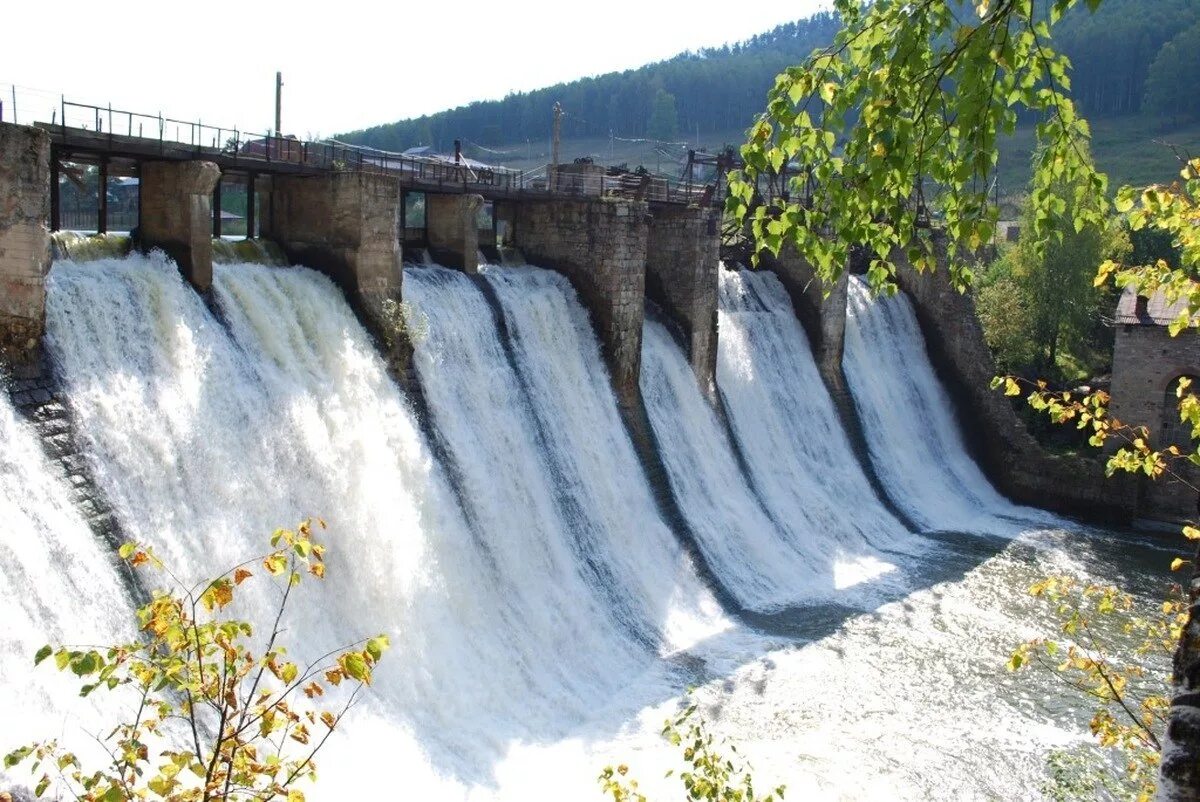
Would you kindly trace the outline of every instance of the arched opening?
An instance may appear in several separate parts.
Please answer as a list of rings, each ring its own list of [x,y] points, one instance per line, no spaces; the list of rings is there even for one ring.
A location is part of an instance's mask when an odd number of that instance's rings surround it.
[[[1188,447],[1191,443],[1191,425],[1180,420],[1178,390],[1181,381],[1188,380],[1192,383],[1189,391],[1200,392],[1200,385],[1194,375],[1182,375],[1176,377],[1169,382],[1165,390],[1162,405],[1162,418],[1160,422],[1159,447],[1164,448],[1170,445]]]

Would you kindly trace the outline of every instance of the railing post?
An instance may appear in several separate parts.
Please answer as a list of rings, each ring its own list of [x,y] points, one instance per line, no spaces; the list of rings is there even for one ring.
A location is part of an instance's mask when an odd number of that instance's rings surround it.
[[[97,233],[102,234],[107,233],[107,213],[108,209],[107,202],[108,176],[108,157],[102,157],[99,166],[98,197]]]
[[[222,222],[221,214],[222,206],[222,178],[218,178],[213,190],[212,213],[212,232],[214,238],[221,238]]]
[[[50,227],[53,232],[61,229],[61,206],[59,181],[60,177],[60,162],[59,155],[56,149],[52,147],[50,162]]]
[[[247,239],[253,238],[255,234],[257,211],[257,201],[256,188],[257,174],[252,171],[248,174],[247,183],[247,207],[246,222],[247,230],[246,235]]]

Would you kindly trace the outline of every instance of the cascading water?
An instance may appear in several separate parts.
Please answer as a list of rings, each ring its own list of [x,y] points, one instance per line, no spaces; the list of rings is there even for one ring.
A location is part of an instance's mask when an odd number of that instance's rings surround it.
[[[725,628],[715,599],[702,587],[692,565],[660,517],[617,408],[589,320],[567,279],[552,271],[524,268],[488,268],[483,274],[499,300],[511,340],[514,364],[529,399],[536,423],[548,445],[545,452],[550,473],[572,517],[574,536],[588,555],[588,562],[614,595],[625,595],[641,620],[640,628],[664,640],[669,649],[686,647]]]
[[[866,435],[873,462],[893,501],[923,528],[961,532],[1017,533],[1023,525],[1057,526],[1062,523],[1040,511],[1014,505],[997,492],[968,454],[949,399],[928,358],[922,336],[908,297],[874,298],[867,283],[859,276],[850,277],[843,365]]]
[[[630,699],[663,700],[684,682],[659,658],[730,626],[650,510],[646,489],[626,478],[630,517],[608,512],[611,529],[594,525],[607,481],[579,481],[577,504],[590,505],[585,517],[558,520],[549,511],[540,531],[512,517],[519,493],[547,493],[542,468],[519,463],[493,498],[485,487],[471,506],[478,523],[469,526],[423,445],[412,416],[334,285],[312,271],[243,265],[215,267],[214,298],[223,326],[161,257],[54,265],[48,309],[48,344],[58,364],[99,478],[132,537],[151,543],[183,576],[200,577],[262,551],[267,533],[304,516],[320,515],[330,523],[329,580],[295,611],[288,631],[303,633],[302,659],[380,630],[393,633],[393,649],[379,673],[372,705],[351,722],[346,743],[356,743],[355,730],[434,767],[440,794],[451,784],[488,782],[488,768],[515,742],[564,736],[590,712],[614,705],[628,716]],[[590,395],[605,387],[601,372],[575,403],[612,431],[623,431]],[[571,465],[579,457],[559,451],[553,482],[566,471],[625,474],[615,466]],[[616,704],[611,698],[635,676],[658,675]],[[476,420],[481,443],[501,430],[494,417]],[[337,774],[350,778],[355,752],[347,746]],[[249,608],[271,609],[271,597],[250,596]],[[478,457],[468,449],[459,466]],[[531,486],[518,484],[527,469]]]
[[[76,729],[99,730],[122,709],[99,693],[85,701],[78,698],[79,684],[73,675],[61,675],[48,664],[35,668],[32,657],[43,645],[113,643],[132,640],[133,632],[126,595],[110,553],[74,507],[65,479],[56,474],[27,424],[18,417],[4,388],[0,385],[0,546],[0,685],[4,700],[0,716],[0,755],[37,739]],[[102,755],[97,746],[86,741],[76,746],[81,756],[94,761]],[[4,770],[0,767],[0,788],[4,787]],[[14,773],[13,780],[28,782],[26,778]]]
[[[582,370],[596,349],[590,331],[574,340],[568,336],[580,312],[572,300],[545,306],[561,338],[552,359],[522,364],[516,348],[508,353],[486,298],[477,285],[463,273],[434,267],[405,270],[410,329],[416,332],[415,362],[434,421],[460,479],[465,507],[480,533],[480,543],[501,577],[515,578],[509,593],[524,606],[526,620],[513,622],[532,638],[545,639],[547,663],[539,670],[560,673],[572,695],[563,711],[594,702],[626,676],[647,671],[660,652],[672,652],[728,626],[696,581],[639,487],[625,487],[613,478],[638,472],[614,411],[606,383],[599,386],[588,375],[563,377],[561,371]],[[592,436],[612,438],[581,454],[567,438],[580,420],[570,416],[590,416]],[[598,517],[594,511],[610,492],[629,492],[623,520]],[[560,284],[527,269],[515,274],[530,293],[564,292]],[[684,583],[699,605],[696,609],[662,591]],[[596,458],[624,463],[582,476],[596,466],[578,463]],[[643,576],[644,597],[636,596],[625,583]],[[603,661],[574,662],[572,654],[604,655]],[[532,387],[524,371],[540,373],[545,387]],[[515,340],[525,333],[516,319],[507,321]],[[489,281],[513,278],[489,272]]]
[[[329,280],[307,270],[275,271],[248,265],[215,268],[215,297],[229,325],[223,329],[169,263],[136,257],[125,262],[59,263],[52,272],[47,334],[102,481],[132,536],[154,544],[180,574],[197,578],[263,551],[266,534],[306,515],[322,515],[330,524],[329,580],[296,609],[290,627],[307,658],[381,630],[392,633],[396,649],[379,673],[372,714],[401,725],[389,735],[394,748],[415,737],[433,750],[446,734],[488,752],[496,747],[492,720],[519,721],[529,702],[522,641],[502,637],[508,605],[429,459],[407,409],[357,322]],[[476,768],[475,754],[440,752],[451,775]],[[507,666],[484,688],[478,681],[479,666]],[[271,609],[273,598],[254,597],[254,608]]]
[[[592,329],[565,279],[545,271],[488,267],[478,279],[432,267],[406,270],[405,291],[433,449],[338,290],[311,270],[217,265],[211,308],[187,287],[165,258],[55,264],[48,283],[48,342],[91,468],[129,535],[151,543],[182,575],[204,578],[264,549],[269,531],[311,514],[329,520],[329,579],[305,585],[289,619],[287,639],[300,659],[382,630],[393,639],[372,691],[330,741],[311,798],[591,799],[600,766],[625,761],[654,799],[677,796],[677,752],[657,735],[690,683],[704,716],[753,760],[757,787],[788,782],[789,798],[915,800],[1040,797],[1048,751],[1086,744],[1088,713],[1047,676],[1013,677],[1002,668],[1012,644],[1052,628],[1025,590],[1035,578],[1060,570],[1115,581],[1153,598],[1162,553],[1139,557],[1131,541],[1062,533],[999,539],[941,537],[927,549],[882,507],[854,459],[782,288],[769,275],[722,273],[720,380],[733,438],[699,393],[678,347],[658,324],[647,325],[643,392],[669,478],[709,566],[747,607],[766,610],[820,599],[866,604],[869,587],[904,597],[866,613],[805,606],[782,612],[797,625],[787,642],[755,633],[722,613],[656,509],[608,385]],[[126,637],[130,610],[106,554],[73,510],[24,426],[0,399],[0,510],[8,514],[0,573],[0,682],[8,707],[0,713],[1,747],[10,745],[10,710],[26,723],[16,742],[60,734],[74,747],[116,713],[79,706],[74,684],[28,658],[45,641],[105,642]],[[254,617],[275,600],[247,582],[244,611]],[[888,490],[887,453],[871,447]],[[974,504],[1007,516],[982,496]]]
[[[776,524],[786,531],[788,539],[826,579],[829,591],[841,590],[894,569],[881,550],[908,551],[920,548],[905,528],[880,502],[857,461],[817,370],[805,333],[795,317],[789,297],[777,278],[769,272],[721,270],[719,290],[719,339],[716,381],[729,414],[730,424],[750,470],[753,486]]]
[[[773,521],[747,480],[717,414],[701,394],[694,375],[681,350],[664,325],[648,318],[644,326],[640,385],[647,409],[676,496],[705,556],[740,603],[751,610],[772,611],[806,602],[839,600],[846,603],[846,593],[832,593],[837,576],[858,570],[855,564],[825,563],[817,542],[820,536],[815,531],[802,538]]]

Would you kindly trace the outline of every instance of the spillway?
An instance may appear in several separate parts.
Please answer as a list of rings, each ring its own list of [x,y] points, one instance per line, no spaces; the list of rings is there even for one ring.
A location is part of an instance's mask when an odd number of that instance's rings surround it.
[[[921,548],[904,526],[883,506],[859,464],[819,374],[805,334],[793,312],[789,296],[775,275],[764,271],[720,271],[717,383],[728,413],[731,427],[748,466],[753,486],[773,520],[785,530],[788,541],[807,551],[807,559],[821,571],[832,589],[854,585],[895,569],[887,552],[902,553]]]
[[[476,277],[431,266],[406,269],[404,289],[421,405],[410,407],[337,287],[313,270],[238,264],[216,266],[211,297],[196,296],[170,261],[158,256],[55,263],[49,278],[47,346],[92,475],[130,537],[151,543],[180,574],[200,579],[263,550],[272,529],[315,514],[328,520],[329,579],[305,584],[287,622],[288,642],[300,659],[383,630],[393,641],[373,686],[323,753],[314,799],[407,795],[452,801],[598,799],[595,777],[606,763],[628,763],[652,799],[677,797],[678,754],[658,736],[664,719],[692,697],[717,734],[730,736],[753,761],[758,788],[786,781],[790,798],[910,800],[1040,796],[1048,753],[1086,744],[1089,713],[1062,692],[1055,678],[1014,677],[1002,668],[1013,643],[1052,627],[1025,591],[1031,581],[1056,570],[1123,583],[1147,599],[1157,592],[1162,553],[1142,554],[1134,541],[1064,532],[1026,532],[1009,540],[910,534],[875,495],[842,429],[785,292],[770,274],[721,272],[719,381],[727,419],[700,393],[680,347],[663,324],[646,323],[641,388],[667,479],[697,546],[698,566],[660,513],[616,403],[590,322],[566,279],[547,270],[487,267]],[[132,606],[106,545],[93,536],[30,430],[0,393],[0,622],[0,747],[59,733],[83,752],[90,732],[116,715],[98,696],[80,706],[74,684],[29,659],[45,641],[106,642],[127,637]],[[874,384],[853,385],[879,477],[900,508],[927,528],[985,531],[1025,512],[998,504],[960,467],[931,468],[966,456],[933,451],[899,463],[930,432],[954,433],[947,403],[930,391],[903,403],[930,408],[880,429],[868,416],[899,382],[937,388],[936,378],[913,380],[901,360],[922,355],[919,332],[889,318],[865,335],[872,308],[852,312],[845,367],[865,349],[905,348],[863,368]],[[763,634],[721,607],[701,576],[715,575],[743,607],[788,618],[788,636]],[[275,597],[249,582],[239,612],[259,618]],[[925,478],[910,488],[900,481],[921,470]]]
[[[648,318],[644,328],[640,385],[655,436],[680,506],[707,560],[743,606],[763,613],[805,603],[839,601],[846,604],[861,601],[851,582],[865,567],[868,574],[885,567],[871,549],[841,550],[823,543],[828,533],[794,520],[777,522],[754,490],[719,415],[700,392],[695,376],[679,345],[663,323]],[[791,511],[776,504],[776,514],[786,515]]]
[[[1030,526],[1062,526],[1062,522],[1045,513],[1013,504],[997,492],[968,453],[948,394],[933,369],[910,301],[903,295],[876,298],[863,278],[851,275],[843,366],[869,445],[871,457],[893,501],[924,529],[1011,534]]]

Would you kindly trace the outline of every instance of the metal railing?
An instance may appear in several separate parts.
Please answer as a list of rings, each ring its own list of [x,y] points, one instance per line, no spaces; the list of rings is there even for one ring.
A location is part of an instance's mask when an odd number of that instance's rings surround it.
[[[21,99],[26,110],[19,120],[27,124],[48,111],[50,127],[60,133],[64,141],[81,138],[74,132],[87,131],[101,138],[103,150],[120,153],[124,147],[131,156],[154,148],[161,154],[185,148],[193,157],[217,159],[225,167],[253,169],[257,165],[285,164],[300,170],[365,172],[398,176],[414,189],[472,191],[493,195],[540,194],[621,197],[681,203],[719,203],[719,185],[713,182],[705,184],[659,175],[572,170],[572,165],[561,165],[555,172],[552,187],[550,164],[524,172],[502,167],[485,166],[471,160],[396,153],[329,139],[308,141],[272,132],[217,125],[99,105],[71,101],[42,92],[36,93],[36,107],[13,89],[3,119],[12,121],[15,101]]]

